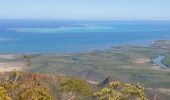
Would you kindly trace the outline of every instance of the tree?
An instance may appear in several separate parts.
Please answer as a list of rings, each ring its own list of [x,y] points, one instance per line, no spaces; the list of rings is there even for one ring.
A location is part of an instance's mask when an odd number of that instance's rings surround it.
[[[14,81],[17,81],[20,76],[21,78],[21,71],[19,71],[15,69],[11,72],[12,74],[12,78],[13,76]]]
[[[28,55],[24,55],[23,57],[25,61],[27,67],[33,66],[32,65],[31,61]]]

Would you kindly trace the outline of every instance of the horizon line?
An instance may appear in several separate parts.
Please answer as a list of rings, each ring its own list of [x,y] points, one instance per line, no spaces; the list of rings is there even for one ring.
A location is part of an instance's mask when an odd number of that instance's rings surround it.
[[[0,19],[1,20],[50,20],[63,21],[170,21],[170,19],[43,19],[39,18],[41,19],[35,19],[37,18],[33,19],[35,18],[31,19],[27,18],[29,19],[17,18],[12,19],[11,17],[11,19],[1,18]]]

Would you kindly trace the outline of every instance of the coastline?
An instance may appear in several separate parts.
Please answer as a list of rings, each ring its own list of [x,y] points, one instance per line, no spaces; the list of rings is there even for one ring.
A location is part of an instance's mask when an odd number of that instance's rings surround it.
[[[1,58],[0,63],[0,72],[9,72],[15,69],[21,71],[24,69],[25,64],[23,62],[19,61],[15,61],[17,57],[16,58],[16,54],[0,54],[0,60]]]
[[[21,54],[23,53],[19,54],[6,54],[8,53],[4,54],[5,53],[1,54],[0,55],[0,72],[9,71],[14,70],[12,69],[23,70],[25,66],[24,60],[16,61],[14,60],[17,60],[17,56],[30,55],[47,55],[49,54],[54,55],[52,54],[56,55],[60,55],[62,56],[69,55],[74,55],[83,53],[87,53],[106,52],[107,50],[120,51],[121,51],[122,48],[126,47],[139,48],[143,47],[145,48],[149,48],[154,47],[155,49],[154,45],[157,41],[159,41],[157,42],[163,41],[167,42],[169,40],[158,40],[154,42],[152,43],[154,44],[147,46],[149,47],[143,46],[133,46],[129,45],[128,47],[128,45],[112,46],[109,48],[105,50],[100,50],[96,49],[90,50],[83,52],[85,51],[74,53],[67,53],[63,54],[53,53],[25,53]],[[157,70],[169,71],[170,70],[166,70],[169,68],[165,69],[162,69],[161,66],[153,64],[153,63],[152,59],[154,58],[147,59],[149,58],[139,58],[133,61],[133,62],[137,64],[141,64],[150,63],[152,64],[151,68]],[[163,63],[165,62],[160,61],[165,65],[167,65]],[[162,47],[158,46],[159,49]]]
[[[158,54],[165,55],[167,60],[170,56],[169,54],[170,50],[168,49],[164,49],[164,42],[163,42],[157,47],[151,46],[147,47],[137,46],[115,46],[110,48],[106,50],[100,50],[96,49],[84,52],[74,53],[59,54],[53,53],[37,53],[15,54],[0,54],[0,73],[8,72],[13,70],[16,69],[20,71],[24,70],[25,72],[27,69],[33,73],[41,74],[45,74],[62,75],[76,78],[80,78],[88,81],[93,84],[97,84],[94,82],[102,82],[105,78],[109,76],[113,77],[113,79],[132,83],[139,83],[143,84],[146,88],[150,88],[155,89],[161,92],[161,93],[165,93],[169,91],[170,87],[169,82],[170,79],[169,74],[170,70],[169,68],[163,69],[159,66],[153,64],[152,59],[158,55]],[[27,64],[26,63],[28,59],[24,59],[24,55],[28,56],[28,57],[32,63],[32,66],[29,66],[29,70]]]

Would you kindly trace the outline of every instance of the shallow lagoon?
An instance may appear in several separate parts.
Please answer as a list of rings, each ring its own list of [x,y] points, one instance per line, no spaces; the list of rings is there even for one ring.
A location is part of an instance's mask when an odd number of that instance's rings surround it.
[[[157,64],[156,65],[160,66],[160,68],[165,69],[168,67],[164,64],[162,62],[165,58],[165,56],[163,55],[158,55],[158,56],[152,59],[153,64]]]
[[[112,46],[123,45],[147,45],[156,40],[170,39],[170,22],[166,21],[68,21],[42,20],[44,21],[38,20],[1,20],[0,27],[0,53],[52,53],[50,52],[59,53],[78,52],[96,49],[104,49],[108,48]]]

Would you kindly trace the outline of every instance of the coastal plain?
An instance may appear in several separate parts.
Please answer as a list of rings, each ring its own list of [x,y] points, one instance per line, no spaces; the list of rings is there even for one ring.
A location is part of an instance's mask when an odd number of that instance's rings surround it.
[[[85,79],[86,80],[97,82],[101,82],[102,81],[109,76],[111,76],[113,80],[119,80],[125,82],[135,83],[139,83],[143,85],[148,89],[162,93],[163,97],[170,96],[170,76],[169,78],[170,72],[170,48],[166,45],[170,44],[170,43],[166,41],[157,41],[152,45],[147,47],[139,46],[122,46],[112,47],[109,49],[101,51],[102,50],[96,50],[85,52],[76,53],[58,54],[53,53],[39,54],[0,54],[0,68],[1,72],[4,71],[10,71],[14,69],[29,71],[34,73],[57,74]],[[162,67],[153,63],[152,59],[159,55],[163,55],[166,57],[161,62],[166,65],[167,68],[160,68]],[[28,56],[32,66],[27,66],[24,57],[24,55]]]

